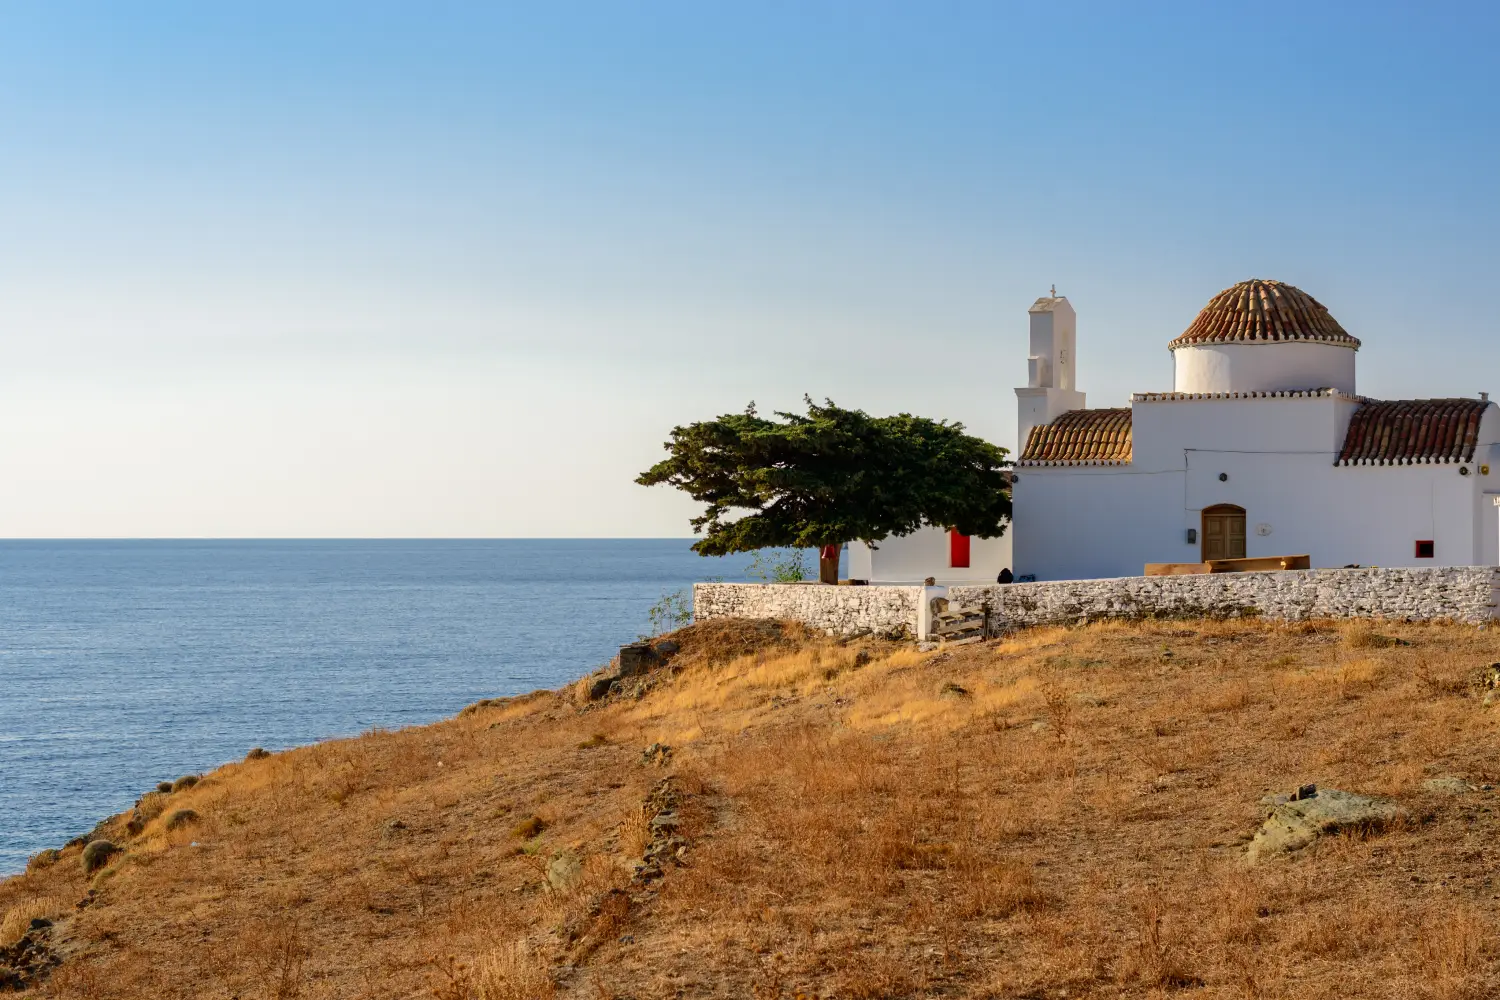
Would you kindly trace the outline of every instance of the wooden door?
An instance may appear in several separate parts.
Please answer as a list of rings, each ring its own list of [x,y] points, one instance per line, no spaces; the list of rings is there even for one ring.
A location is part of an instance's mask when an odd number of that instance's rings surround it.
[[[1202,510],[1202,560],[1246,558],[1246,519],[1244,509],[1233,505],[1216,505]]]

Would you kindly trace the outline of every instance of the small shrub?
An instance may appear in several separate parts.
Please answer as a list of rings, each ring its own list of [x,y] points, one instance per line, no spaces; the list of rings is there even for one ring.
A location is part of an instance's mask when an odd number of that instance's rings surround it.
[[[178,809],[171,813],[165,821],[165,830],[172,831],[200,822],[200,818],[198,813],[191,809]]]
[[[174,789],[173,783],[165,781],[157,784],[156,787],[156,792],[164,794],[170,794]]]
[[[127,834],[134,836],[142,832],[149,823],[164,812],[168,801],[169,793],[157,792],[151,792],[144,796],[137,802],[126,827]]]
[[[512,829],[513,836],[521,839],[528,840],[541,834],[546,828],[547,824],[543,819],[535,815],[531,815],[516,824]]]
[[[1073,705],[1071,695],[1059,685],[1049,682],[1041,686],[1048,720],[1055,736],[1060,740],[1067,737],[1072,717]]]
[[[502,698],[486,698],[464,707],[459,713],[459,717],[467,717],[475,714],[481,710],[505,704],[508,699]]]
[[[259,760],[271,757],[271,753],[260,747],[255,747],[248,752],[245,759],[249,761]]]
[[[170,791],[177,792],[194,787],[200,780],[199,776],[191,775],[186,775],[179,778],[171,784]]]
[[[590,749],[597,748],[609,745],[609,740],[603,733],[593,733],[588,740],[583,741],[578,744],[578,749]]]
[[[642,638],[650,638],[674,631],[692,622],[692,600],[690,592],[686,589],[681,589],[675,592],[668,593],[664,592],[661,599],[648,610],[648,620],[650,624],[650,634]]]
[[[27,870],[40,870],[50,867],[57,862],[61,855],[57,849],[46,849],[28,859]]]
[[[1371,649],[1386,648],[1397,645],[1397,640],[1377,633],[1369,621],[1356,619],[1345,624],[1341,629],[1343,644],[1350,649]]]
[[[80,858],[82,867],[85,874],[91,874],[106,866],[112,857],[121,852],[121,848],[106,840],[94,840],[87,844],[84,848]]]

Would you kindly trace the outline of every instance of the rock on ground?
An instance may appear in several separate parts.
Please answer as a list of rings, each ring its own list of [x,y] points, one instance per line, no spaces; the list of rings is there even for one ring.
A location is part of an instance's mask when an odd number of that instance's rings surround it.
[[[1319,789],[1314,786],[1305,786],[1295,793],[1275,796],[1262,801],[1273,807],[1270,814],[1253,839],[1248,851],[1249,862],[1254,863],[1266,857],[1295,851],[1310,844],[1322,835],[1349,830],[1378,830],[1400,815],[1400,808],[1389,802],[1332,788]]]

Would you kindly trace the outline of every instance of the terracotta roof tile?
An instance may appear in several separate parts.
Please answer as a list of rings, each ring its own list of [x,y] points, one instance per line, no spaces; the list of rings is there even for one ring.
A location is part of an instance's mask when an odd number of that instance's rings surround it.
[[[1489,403],[1483,400],[1454,398],[1423,400],[1366,400],[1353,414],[1341,452],[1335,463],[1345,465],[1469,462],[1473,459],[1478,438],[1480,421]]]
[[[1129,408],[1083,409],[1065,412],[1050,423],[1033,427],[1018,462],[1028,464],[1113,464],[1128,463],[1132,456],[1132,414]]]
[[[1303,390],[1249,390],[1233,392],[1192,393],[1184,392],[1144,392],[1131,394],[1131,402],[1152,402],[1241,399],[1335,398],[1360,399],[1333,388],[1315,388]]]
[[[1316,342],[1345,345],[1358,350],[1360,341],[1346,332],[1321,303],[1296,287],[1275,280],[1252,279],[1236,284],[1214,296],[1184,333],[1170,343],[1169,349],[1203,344],[1234,343]]]

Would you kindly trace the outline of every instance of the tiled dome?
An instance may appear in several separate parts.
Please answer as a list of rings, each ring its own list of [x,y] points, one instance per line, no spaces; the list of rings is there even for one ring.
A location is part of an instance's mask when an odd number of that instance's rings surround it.
[[[1273,280],[1253,279],[1236,284],[1217,294],[1204,308],[1183,334],[1169,344],[1171,349],[1187,346],[1233,343],[1314,342],[1343,345],[1357,350],[1361,342],[1346,332],[1321,303],[1297,287]]]

